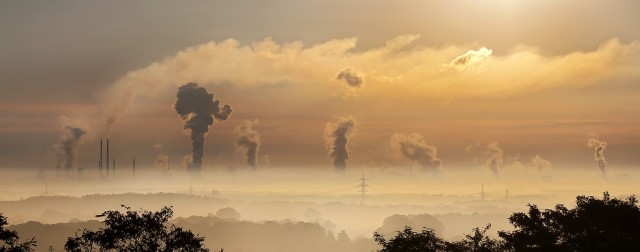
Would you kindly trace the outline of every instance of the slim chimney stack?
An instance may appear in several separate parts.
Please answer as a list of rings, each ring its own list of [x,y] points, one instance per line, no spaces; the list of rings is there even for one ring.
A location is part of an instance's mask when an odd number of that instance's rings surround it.
[[[100,153],[99,170],[99,177],[102,176],[102,172],[103,158],[103,141],[104,140],[100,139]]]
[[[133,179],[135,179],[135,167],[136,161],[135,163],[135,158],[133,158]]]
[[[114,157],[112,166],[113,170],[113,179],[115,179],[116,173],[116,160]]]
[[[109,178],[109,170],[110,165],[109,160],[110,162],[109,144],[109,139],[107,139],[106,142],[106,177]]]

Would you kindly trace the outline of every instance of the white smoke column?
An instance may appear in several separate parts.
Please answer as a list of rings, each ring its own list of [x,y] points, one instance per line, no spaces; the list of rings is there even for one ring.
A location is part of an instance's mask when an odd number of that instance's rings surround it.
[[[261,142],[261,138],[259,133],[253,127],[260,122],[256,119],[252,121],[246,121],[242,124],[238,126],[234,129],[234,133],[238,135],[235,143],[236,149],[243,149],[246,151],[245,155],[247,160],[247,164],[254,169],[258,168],[257,159],[260,148]]]
[[[391,138],[390,143],[391,150],[395,153],[399,153],[405,158],[419,163],[424,170],[431,172],[440,173],[440,169],[442,165],[442,160],[437,157],[437,148],[427,144],[422,135],[415,133],[410,134],[394,133]]]
[[[336,79],[340,80],[344,80],[350,87],[358,88],[362,85],[364,81],[363,78],[360,73],[356,72],[353,68],[349,67],[345,69],[338,73]]]
[[[551,169],[552,165],[551,162],[545,159],[538,155],[535,155],[535,156],[531,158],[530,162],[528,165],[530,168],[538,170],[540,172],[544,171],[545,170]]]
[[[64,162],[64,167],[66,171],[72,170],[75,162],[76,148],[78,144],[81,137],[86,133],[83,129],[69,126],[65,126],[63,134],[60,138],[58,143],[53,146],[55,152],[57,157],[57,162],[56,169],[59,169]]]
[[[594,159],[599,167],[603,174],[605,173],[605,168],[607,167],[607,163],[605,157],[604,152],[607,147],[607,142],[602,141],[597,139],[598,135],[594,134],[593,133],[592,138],[588,139],[587,146],[594,149]]]
[[[329,151],[329,156],[333,161],[334,168],[339,172],[344,172],[346,169],[346,161],[349,157],[349,151],[347,147],[348,138],[355,136],[356,130],[355,126],[356,122],[352,116],[345,116],[334,122],[328,122],[325,127],[325,133],[324,135],[326,146]]]
[[[504,161],[504,151],[500,148],[498,143],[496,142],[490,142],[486,147],[484,155],[485,159],[485,164],[493,173],[495,177],[499,177],[499,170]]]
[[[195,83],[188,83],[178,88],[177,99],[174,107],[176,111],[182,119],[187,120],[184,128],[190,130],[193,149],[192,154],[192,161],[187,168],[192,171],[200,171],[204,152],[205,136],[214,120],[224,121],[231,115],[232,111],[231,106],[226,104],[220,108],[220,101],[215,99],[213,94],[208,92],[204,87],[200,87]]]

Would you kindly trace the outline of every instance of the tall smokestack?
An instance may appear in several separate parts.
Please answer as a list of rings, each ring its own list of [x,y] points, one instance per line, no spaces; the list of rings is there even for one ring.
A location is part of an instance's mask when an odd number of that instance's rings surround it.
[[[132,162],[133,167],[132,171],[133,169],[133,179],[135,179],[135,164],[136,166],[135,158],[133,158],[133,164]]]
[[[109,160],[110,160],[109,145],[109,139],[107,139],[106,142],[106,177],[109,178],[109,169],[110,165]]]
[[[103,158],[103,141],[104,140],[100,139],[100,153],[99,170],[99,176],[102,176],[102,172]]]
[[[115,179],[116,173],[116,161],[117,160],[113,159],[113,165],[112,163],[113,171],[113,179]]]
[[[195,83],[188,83],[179,87],[177,95],[177,99],[174,108],[181,118],[186,121],[184,129],[189,129],[191,133],[192,147],[192,155],[191,162],[188,164],[187,169],[194,172],[200,171],[204,152],[205,136],[214,120],[220,121],[224,121],[231,115],[232,111],[231,106],[226,104],[221,106],[219,100],[214,99],[214,94],[208,92],[204,87],[200,87]]]

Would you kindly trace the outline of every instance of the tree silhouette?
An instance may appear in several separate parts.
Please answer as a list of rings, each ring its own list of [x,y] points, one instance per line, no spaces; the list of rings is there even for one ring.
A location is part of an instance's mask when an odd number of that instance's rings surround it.
[[[106,226],[97,231],[84,230],[81,236],[69,237],[65,245],[65,250],[77,252],[86,251],[138,251],[142,252],[147,251],[179,251],[208,252],[209,250],[203,246],[204,237],[200,237],[175,225],[167,223],[173,214],[173,210],[168,207],[163,207],[159,212],[141,211],[132,211],[129,207],[122,205],[127,211],[123,213],[116,211],[106,211],[95,217],[105,217],[102,223]]]
[[[34,251],[33,247],[37,246],[36,242],[33,238],[29,240],[22,243],[18,242],[19,241],[19,237],[15,231],[6,230],[4,226],[8,225],[7,218],[0,213],[0,252],[25,252]]]
[[[407,226],[402,231],[398,231],[398,234],[393,238],[389,240],[386,240],[383,235],[376,232],[374,234],[374,240],[383,247],[379,252],[419,252],[442,251],[446,251],[446,249],[449,244],[436,236],[434,229],[424,228],[420,233],[413,231],[411,227]]]
[[[570,209],[561,204],[555,206],[555,208],[542,211],[535,205],[529,205],[528,213],[519,212],[512,214],[509,218],[510,223],[516,228],[512,231],[498,231],[501,240],[492,239],[485,234],[491,226],[487,225],[484,229],[476,228],[462,240],[453,242],[448,242],[438,238],[433,230],[425,229],[419,233],[412,231],[410,227],[406,227],[393,238],[388,240],[378,233],[374,233],[374,240],[382,246],[381,252],[443,251],[549,251],[640,251],[640,210],[637,199],[633,196],[623,200],[612,198],[605,192],[602,199],[598,199],[592,196],[578,196],[576,200],[576,208]]]
[[[529,213],[514,213],[509,219],[516,229],[510,232],[500,231],[499,236],[505,240],[507,248],[522,251],[538,250],[547,251],[640,251],[640,209],[637,204],[637,200],[633,195],[625,200],[610,198],[609,193],[605,192],[602,199],[598,199],[592,196],[577,196],[575,209],[569,209],[560,203],[553,209],[541,211],[534,205],[529,205]]]

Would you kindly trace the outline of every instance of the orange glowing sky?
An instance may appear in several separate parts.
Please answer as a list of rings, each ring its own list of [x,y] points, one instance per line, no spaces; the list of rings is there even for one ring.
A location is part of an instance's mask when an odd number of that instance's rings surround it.
[[[214,123],[207,137],[203,169],[247,168],[243,151],[233,144],[237,136],[233,129],[247,121],[258,120],[254,128],[262,137],[258,161],[260,167],[308,167],[331,170],[325,135],[326,125],[348,115],[357,122],[349,140],[348,168],[419,165],[399,153],[391,136],[419,134],[424,144],[437,149],[443,172],[449,169],[482,169],[484,148],[496,141],[504,152],[503,169],[525,169],[535,167],[536,155],[556,169],[588,166],[596,170],[593,150],[587,147],[587,140],[595,135],[608,143],[606,154],[610,169],[636,167],[640,162],[640,65],[640,1],[509,1],[505,0],[471,1],[275,1],[159,1],[150,6],[139,2],[118,3],[97,1],[29,2],[0,2],[0,77],[0,161],[0,167],[55,169],[55,159],[51,146],[58,141],[65,125],[83,128],[88,133],[78,142],[76,166],[92,170],[97,164],[99,138],[111,138],[114,156],[126,160],[136,156],[142,166],[152,167],[158,155],[167,155],[177,167],[192,146],[173,107],[178,86],[194,81],[205,87],[222,102],[232,105],[234,112],[228,121]],[[342,70],[361,81],[356,84],[337,78]],[[106,123],[109,118],[117,119],[111,126]]]

